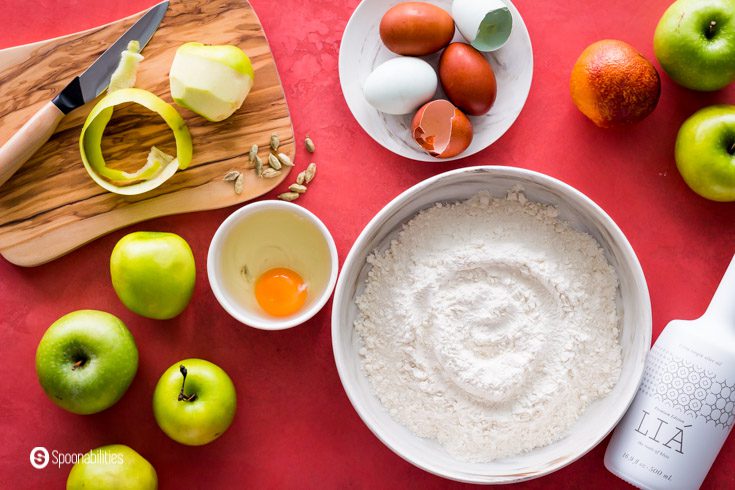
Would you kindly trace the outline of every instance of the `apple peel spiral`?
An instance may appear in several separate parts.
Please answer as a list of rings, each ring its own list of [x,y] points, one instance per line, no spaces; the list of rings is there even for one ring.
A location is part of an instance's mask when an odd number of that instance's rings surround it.
[[[139,53],[140,47],[138,41],[132,41],[121,55],[120,63],[112,76],[107,95],[96,104],[88,116],[83,126],[79,142],[81,158],[85,168],[91,177],[98,185],[111,192],[123,195],[136,195],[155,189],[175,174],[177,170],[187,168],[191,161],[193,152],[191,136],[184,120],[174,107],[149,91],[131,87],[135,83],[138,64],[143,58]],[[159,115],[173,132],[176,144],[176,156],[171,156],[154,146],[150,150],[146,163],[133,173],[107,167],[102,151],[102,137],[116,106],[127,103],[136,103]]]

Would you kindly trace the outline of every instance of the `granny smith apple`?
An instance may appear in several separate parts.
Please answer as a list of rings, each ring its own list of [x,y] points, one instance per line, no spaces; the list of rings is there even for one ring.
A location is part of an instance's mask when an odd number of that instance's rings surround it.
[[[675,155],[677,166],[682,176],[691,189],[705,198],[716,201],[735,201],[735,105],[715,105],[700,110],[686,120],[680,129],[676,140]]]
[[[654,35],[654,48],[655,54],[666,73],[678,84],[694,90],[711,91],[720,89],[732,82],[735,78],[735,4],[730,0],[677,0],[665,12],[659,22]]]
[[[172,439],[182,444],[193,446],[203,445],[211,442],[223,434],[231,424],[236,410],[236,394],[234,385],[226,372],[216,365],[208,361],[200,359],[186,359],[171,366],[161,377],[156,386],[153,397],[153,409],[155,418],[160,428]]]
[[[232,45],[206,45],[195,42],[184,43],[177,50],[169,74],[171,96],[176,103],[193,111],[211,121],[220,121],[225,119],[241,107],[254,82],[254,72],[249,58],[239,47]]]
[[[102,411],[116,403],[128,388],[137,371],[138,363],[138,351],[132,335],[123,322],[112,314],[95,310],[80,310],[65,315],[52,324],[43,335],[36,352],[36,369],[39,381],[44,391],[55,404],[71,412],[79,414],[90,414]]]
[[[180,314],[189,303],[194,289],[196,272],[192,250],[183,238],[173,233],[157,232],[134,232],[121,238],[114,248],[110,260],[110,269],[113,287],[123,304],[133,312],[146,317],[156,319],[170,319]]]
[[[72,468],[67,479],[67,490],[93,489],[98,490],[155,490],[158,486],[157,474],[152,465],[136,451],[126,445],[116,444],[99,447],[84,454]]]

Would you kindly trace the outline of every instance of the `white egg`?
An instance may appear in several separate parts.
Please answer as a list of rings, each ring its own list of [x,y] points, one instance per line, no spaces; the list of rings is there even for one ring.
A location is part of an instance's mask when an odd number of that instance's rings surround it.
[[[389,114],[399,115],[408,114],[415,111],[422,105],[432,99],[436,92],[438,83],[437,75],[433,67],[426,62],[418,58],[408,57],[399,57],[388,60],[373,70],[367,78],[363,87],[365,97],[368,103],[379,111]]]
[[[472,46],[481,51],[493,51],[500,48],[509,39],[513,22],[512,15],[507,5],[501,0],[453,0],[451,14],[460,33]]]

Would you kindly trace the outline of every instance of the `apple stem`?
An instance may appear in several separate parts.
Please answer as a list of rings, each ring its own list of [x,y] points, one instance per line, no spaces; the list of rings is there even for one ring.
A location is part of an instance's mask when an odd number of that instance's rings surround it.
[[[78,360],[73,364],[72,369],[74,370],[80,367],[84,364],[84,360],[80,360],[82,359]]]
[[[180,392],[178,396],[178,401],[193,401],[197,399],[197,395],[194,393],[186,396],[184,389],[185,389],[185,383],[187,374],[187,370],[184,365],[180,365],[180,371],[183,377],[182,384]]]
[[[735,155],[735,140],[730,146],[728,149],[728,153],[731,155]]]
[[[708,27],[708,31],[707,35],[708,39],[710,39],[714,36],[717,23],[715,20],[711,20]]]

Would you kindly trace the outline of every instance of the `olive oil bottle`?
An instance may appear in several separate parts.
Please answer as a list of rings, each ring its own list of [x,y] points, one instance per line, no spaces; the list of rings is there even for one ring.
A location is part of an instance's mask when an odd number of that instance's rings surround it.
[[[615,430],[605,455],[605,465],[609,471],[637,487],[647,489],[694,489],[700,486],[732,428],[735,417],[735,258],[733,258],[705,314],[695,321],[674,320],[667,325],[648,355],[643,379],[633,403]]]

